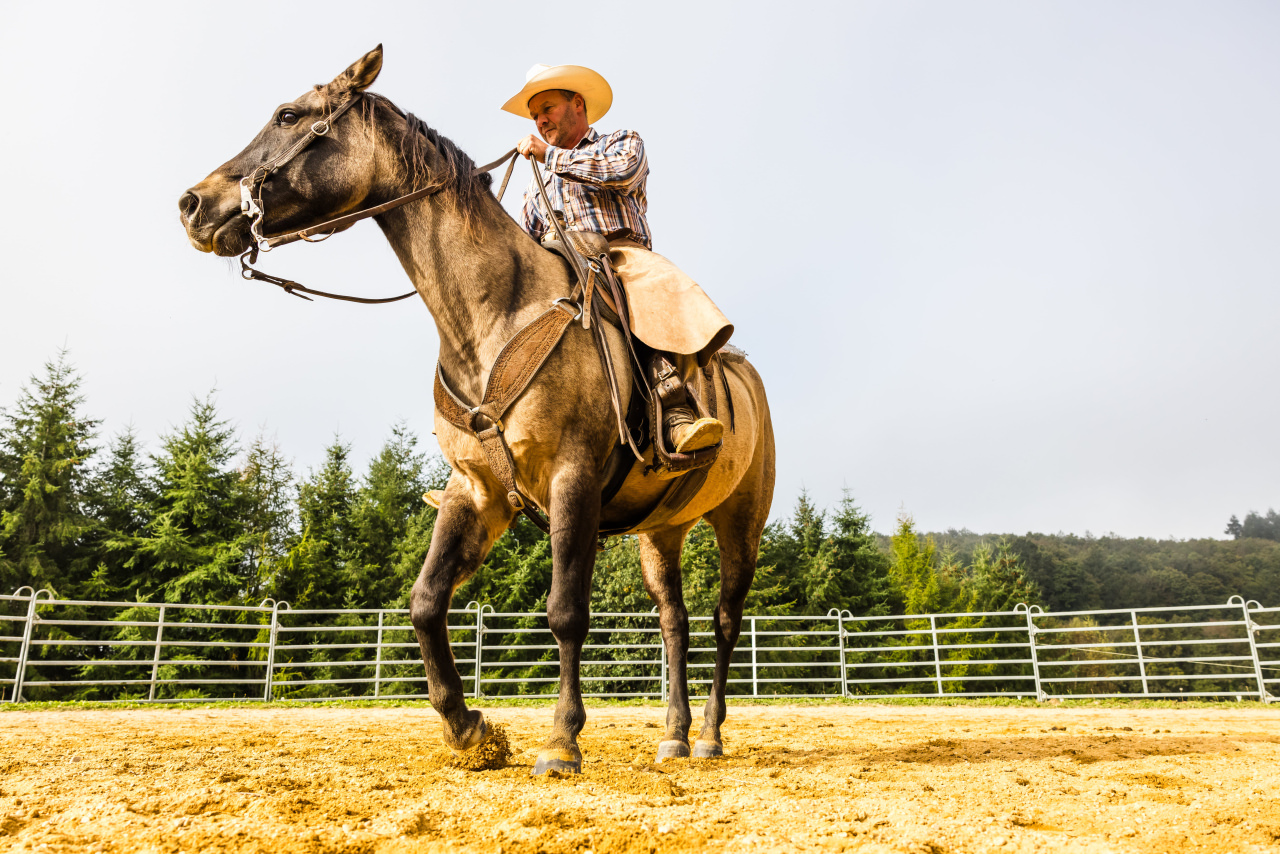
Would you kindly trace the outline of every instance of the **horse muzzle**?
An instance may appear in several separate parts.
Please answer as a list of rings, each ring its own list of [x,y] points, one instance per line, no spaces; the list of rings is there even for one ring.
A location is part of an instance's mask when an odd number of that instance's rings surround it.
[[[242,214],[236,183],[210,178],[183,193],[178,202],[180,218],[192,246],[198,250],[228,257],[242,253],[249,245],[249,219]],[[209,186],[216,180],[216,184],[226,186]]]

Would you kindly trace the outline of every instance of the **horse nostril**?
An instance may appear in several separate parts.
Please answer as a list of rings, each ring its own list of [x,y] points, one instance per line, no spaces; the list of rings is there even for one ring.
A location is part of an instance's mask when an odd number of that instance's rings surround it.
[[[198,211],[201,205],[201,198],[193,191],[188,191],[179,199],[179,205],[180,213],[184,221],[190,221]]]

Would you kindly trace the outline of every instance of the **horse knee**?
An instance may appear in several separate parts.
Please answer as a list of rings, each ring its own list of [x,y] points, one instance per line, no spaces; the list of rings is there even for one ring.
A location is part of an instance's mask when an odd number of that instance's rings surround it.
[[[586,639],[589,625],[589,609],[585,603],[578,602],[574,597],[563,596],[548,598],[548,626],[558,641],[580,642]]]
[[[425,586],[420,579],[413,587],[410,597],[410,620],[415,629],[421,632],[429,632],[447,620],[449,605],[449,597],[436,595]]]
[[[665,637],[687,638],[689,629],[689,621],[687,609],[683,607],[670,606],[660,609],[659,624]]]
[[[717,608],[715,616],[716,620],[716,632],[717,636],[731,643],[735,643],[740,633],[743,609],[741,604],[735,606],[722,603]]]

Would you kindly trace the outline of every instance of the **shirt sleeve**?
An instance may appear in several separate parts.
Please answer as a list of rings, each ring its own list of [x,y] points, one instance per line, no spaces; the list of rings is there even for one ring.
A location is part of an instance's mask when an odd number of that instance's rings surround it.
[[[543,234],[546,230],[546,225],[537,205],[537,195],[533,188],[529,186],[524,194],[520,220],[521,225],[526,232],[536,240],[540,241]]]
[[[544,158],[548,170],[568,179],[624,191],[642,183],[648,172],[647,160],[642,139],[635,131],[621,130],[599,139],[596,143],[585,148],[565,149],[549,145]]]

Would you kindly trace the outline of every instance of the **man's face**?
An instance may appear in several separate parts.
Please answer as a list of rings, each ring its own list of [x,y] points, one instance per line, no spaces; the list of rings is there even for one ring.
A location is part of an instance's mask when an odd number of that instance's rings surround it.
[[[535,95],[529,102],[530,114],[536,124],[539,135],[550,145],[568,147],[575,144],[585,135],[587,128],[587,121],[580,97],[566,98],[559,90],[549,90]]]

